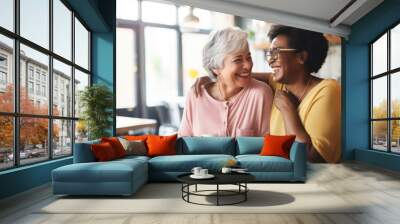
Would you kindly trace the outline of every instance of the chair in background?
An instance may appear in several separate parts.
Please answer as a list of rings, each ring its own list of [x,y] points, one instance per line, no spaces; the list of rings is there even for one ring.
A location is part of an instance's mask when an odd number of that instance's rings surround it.
[[[172,101],[166,102],[164,100],[160,106],[156,106],[155,109],[158,119],[160,125],[158,130],[158,134],[161,135],[170,135],[178,132],[182,116],[181,110],[181,105],[177,99],[176,101]]]

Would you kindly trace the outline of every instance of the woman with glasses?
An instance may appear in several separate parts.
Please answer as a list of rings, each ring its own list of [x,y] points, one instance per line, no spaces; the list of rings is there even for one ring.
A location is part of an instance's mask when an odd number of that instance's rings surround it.
[[[216,80],[198,88],[202,97],[195,97],[195,92],[192,88],[188,94],[181,124],[178,133],[181,136],[262,136],[269,133],[269,120],[272,104],[273,94],[271,88],[263,82],[253,79],[251,75],[253,64],[247,40],[247,33],[237,28],[226,28],[211,34],[208,41],[203,49],[203,66],[208,73],[211,79]]]
[[[266,56],[267,62],[273,70],[273,73],[261,73],[253,74],[254,77],[267,83],[271,86],[274,92],[274,100],[270,120],[270,133],[273,135],[296,135],[296,141],[307,143],[308,147],[308,160],[312,162],[325,162],[334,163],[340,161],[341,151],[341,89],[336,80],[319,78],[313,75],[320,69],[326,58],[328,50],[328,43],[325,37],[320,33],[284,26],[276,25],[271,27],[271,29],[268,34],[271,44],[270,49],[266,51]],[[206,79],[197,81],[196,86],[201,86],[201,83],[210,82]]]

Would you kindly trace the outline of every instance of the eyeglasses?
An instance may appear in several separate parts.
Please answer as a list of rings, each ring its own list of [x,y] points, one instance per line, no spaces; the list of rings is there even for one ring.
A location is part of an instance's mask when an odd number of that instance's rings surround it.
[[[297,49],[291,48],[273,48],[265,51],[265,58],[267,62],[274,61],[278,58],[278,55],[282,52],[293,52],[297,51]]]

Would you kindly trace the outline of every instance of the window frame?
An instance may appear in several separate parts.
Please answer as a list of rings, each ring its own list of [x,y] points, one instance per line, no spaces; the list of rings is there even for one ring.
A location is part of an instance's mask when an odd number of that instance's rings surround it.
[[[400,117],[393,117],[391,109],[392,105],[391,92],[391,82],[392,76],[399,72],[400,72],[400,67],[391,69],[391,30],[397,26],[400,25],[400,21],[397,21],[380,34],[369,43],[368,42],[369,52],[369,91],[369,133],[369,149],[375,151],[384,152],[398,155],[400,152],[392,152],[392,121],[400,121]],[[382,77],[386,77],[387,93],[387,103],[386,107],[387,113],[385,118],[373,118],[373,81],[377,79]],[[387,58],[386,71],[382,73],[374,75],[373,72],[373,44],[386,34],[387,36]],[[386,151],[381,150],[374,148],[374,141],[373,122],[377,121],[387,121],[386,128],[387,128],[386,133],[387,136],[386,141]]]
[[[79,15],[71,7],[66,0],[59,0],[71,13],[70,24],[71,22],[71,59],[68,59],[54,52],[53,25],[54,18],[53,17],[53,0],[48,0],[49,8],[49,45],[48,49],[20,35],[20,0],[14,0],[13,3],[14,16],[13,21],[14,30],[12,31],[0,26],[0,35],[12,39],[13,45],[12,59],[13,63],[11,69],[14,81],[13,112],[0,112],[0,116],[5,117],[11,117],[13,120],[13,158],[14,156],[13,166],[0,168],[0,172],[26,166],[64,158],[73,156],[75,139],[75,124],[80,118],[75,116],[75,107],[71,108],[72,112],[70,116],[59,116],[53,115],[53,58],[71,67],[71,80],[72,106],[75,102],[75,89],[73,84],[75,79],[75,69],[79,70],[87,75],[89,81],[88,86],[92,86],[91,51],[91,44],[92,31]],[[20,45],[22,44],[48,56],[48,60],[47,82],[45,85],[45,94],[48,99],[47,103],[49,108],[46,115],[20,113],[20,87],[21,83],[20,70],[21,59],[20,54]],[[20,151],[20,118],[42,118],[47,119],[48,126],[47,145],[48,155],[38,162],[34,162],[21,164]],[[71,153],[67,155],[55,156],[53,154],[55,148],[52,143],[53,141],[53,122],[59,120],[64,120],[71,121]],[[88,70],[75,63],[75,18],[79,21],[88,32]],[[31,79],[30,72],[31,65],[27,64],[26,83],[33,81],[34,91],[36,93],[35,85],[40,83],[40,94],[33,94],[43,98],[42,89],[42,81],[41,76],[43,71],[39,73],[39,80],[36,79],[37,68],[33,68],[33,79]],[[29,92],[28,86],[26,86]]]

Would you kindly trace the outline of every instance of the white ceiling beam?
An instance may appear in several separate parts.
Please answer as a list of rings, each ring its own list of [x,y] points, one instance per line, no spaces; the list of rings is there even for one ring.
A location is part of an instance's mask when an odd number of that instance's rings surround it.
[[[333,27],[331,27],[329,22],[322,20],[308,17],[280,11],[266,8],[258,7],[240,3],[231,2],[220,0],[171,0],[180,5],[186,5],[200,8],[208,10],[231,14],[252,19],[255,19],[272,23],[290,26],[324,33],[328,33],[333,34],[347,38],[350,33],[350,27],[345,25],[340,25]]]
[[[351,16],[351,15],[365,4],[366,4],[368,0],[357,0],[346,9],[337,17],[332,21],[331,21],[330,25],[331,27],[335,27],[337,26]]]

